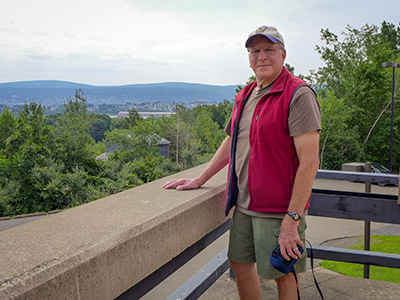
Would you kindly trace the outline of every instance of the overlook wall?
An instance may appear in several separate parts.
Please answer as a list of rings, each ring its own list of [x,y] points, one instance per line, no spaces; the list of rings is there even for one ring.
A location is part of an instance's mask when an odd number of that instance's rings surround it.
[[[197,190],[178,192],[174,190],[164,190],[161,184],[176,178],[197,176],[206,165],[203,165],[168,177],[53,215],[10,229],[0,232],[0,299],[69,299],[113,299],[143,279],[225,221],[224,212],[226,169],[215,176],[203,187]]]

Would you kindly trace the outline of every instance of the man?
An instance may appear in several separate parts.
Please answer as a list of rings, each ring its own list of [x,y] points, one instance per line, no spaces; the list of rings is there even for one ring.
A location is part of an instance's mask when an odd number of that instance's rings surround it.
[[[276,280],[280,299],[296,299],[298,286],[292,272],[286,275],[273,268],[269,262],[272,250],[279,244],[284,259],[299,258],[295,266],[296,273],[306,271],[306,253],[299,253],[298,245],[304,247],[306,222],[305,218],[314,179],[319,166],[318,151],[321,112],[319,103],[313,90],[301,80],[293,76],[284,66],[286,55],[284,39],[275,27],[262,26],[250,34],[245,44],[249,54],[250,66],[255,74],[256,82],[248,85],[236,96],[233,111],[225,130],[228,135],[205,170],[197,178],[175,180],[165,184],[163,188],[175,188],[181,190],[198,188],[229,163],[229,175],[226,214],[234,206],[236,207],[232,218],[228,256],[237,280],[238,291],[241,299],[261,299],[261,289],[259,277]]]

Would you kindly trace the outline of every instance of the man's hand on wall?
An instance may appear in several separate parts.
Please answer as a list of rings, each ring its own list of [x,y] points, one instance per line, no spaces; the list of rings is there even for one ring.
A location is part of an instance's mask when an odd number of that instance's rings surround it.
[[[174,180],[170,181],[163,185],[163,188],[168,189],[172,188],[176,188],[176,190],[180,191],[182,190],[195,189],[199,188],[201,186],[196,179],[192,179],[180,178],[182,179]]]

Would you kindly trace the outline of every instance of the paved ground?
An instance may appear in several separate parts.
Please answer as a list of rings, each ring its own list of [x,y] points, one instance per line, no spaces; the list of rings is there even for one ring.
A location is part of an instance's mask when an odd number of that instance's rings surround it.
[[[400,284],[391,283],[358,278],[350,278],[322,268],[315,269],[315,275],[318,281],[324,297],[324,299],[345,300],[369,300],[386,299],[399,300]],[[230,278],[228,273],[224,273],[216,283],[199,298],[199,300],[239,300],[237,293],[235,280]],[[302,299],[321,299],[314,282],[311,271],[309,271],[304,274],[301,274],[300,279],[302,287]],[[274,281],[268,281],[263,281],[261,285],[262,289],[262,300],[266,300],[279,299]]]
[[[400,299],[400,284],[396,284],[359,278],[352,278],[318,267],[318,261],[316,261],[315,275],[324,294],[325,299],[353,300]],[[363,236],[364,222],[358,221],[308,216],[307,239],[314,245],[326,245],[338,247],[346,246],[351,238]],[[228,245],[228,235],[226,234],[205,250],[157,287],[142,298],[144,300],[153,300],[164,299],[173,292]],[[229,277],[229,273],[225,272],[199,299],[204,300],[238,300],[235,280]],[[364,184],[341,181],[316,179],[313,188],[364,192],[365,188]],[[321,299],[315,286],[309,262],[307,273],[301,275],[302,293],[302,299]],[[372,223],[371,228],[372,234],[400,235],[400,225]],[[277,291],[274,281],[262,281],[262,300],[277,299]],[[399,187],[380,187],[376,185],[372,185],[371,193],[392,194],[397,195]]]
[[[37,220],[52,214],[60,212],[61,211],[54,211],[52,212],[47,213],[49,214],[43,213],[34,213],[32,214],[15,216],[14,218],[7,218],[9,217],[0,218],[0,231],[2,231],[8,229],[27,223]]]
[[[1,231],[24,224],[30,222],[34,221],[41,218],[45,217],[47,215],[41,215],[39,216],[35,216],[20,218],[4,219],[0,220],[0,231]]]

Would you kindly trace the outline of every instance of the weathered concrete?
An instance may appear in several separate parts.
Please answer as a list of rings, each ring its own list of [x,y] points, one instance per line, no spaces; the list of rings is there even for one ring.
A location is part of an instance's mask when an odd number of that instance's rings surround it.
[[[352,277],[345,276],[323,268],[316,268],[314,271],[320,288],[325,299],[350,300],[399,300],[400,284]],[[226,271],[198,300],[213,300],[217,299],[230,300],[240,300],[236,288],[236,280],[229,277],[229,271]],[[301,299],[313,300],[317,300],[321,299],[317,289],[312,275],[312,271],[310,269],[305,273],[300,274],[301,287]],[[275,280],[261,280],[262,295],[261,300],[269,300],[278,299],[278,295]]]
[[[10,229],[0,232],[0,299],[113,299],[163,265],[226,220],[223,213],[226,176],[224,171],[213,177],[202,189],[179,192],[163,189],[162,184],[169,180],[179,177],[193,177],[200,173],[204,165],[115,195],[114,195]]]

